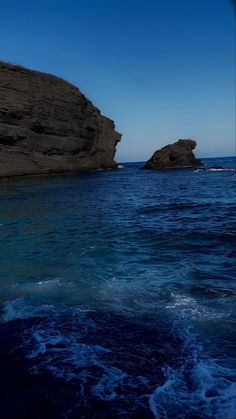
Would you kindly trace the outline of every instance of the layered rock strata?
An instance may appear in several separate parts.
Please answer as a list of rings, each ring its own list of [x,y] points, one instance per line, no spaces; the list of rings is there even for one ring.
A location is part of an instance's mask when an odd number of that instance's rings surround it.
[[[115,126],[112,120],[102,115],[100,111],[84,96],[78,88],[57,77],[2,62],[0,62],[0,176],[11,176],[66,172],[70,171],[117,168],[114,158],[117,144],[121,138],[121,134],[115,131]]]

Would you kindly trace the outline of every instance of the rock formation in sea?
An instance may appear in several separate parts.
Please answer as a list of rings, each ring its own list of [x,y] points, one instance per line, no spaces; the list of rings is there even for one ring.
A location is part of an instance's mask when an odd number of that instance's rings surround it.
[[[147,161],[145,165],[142,169],[158,169],[181,168],[190,167],[202,164],[200,160],[196,159],[193,152],[196,146],[196,141],[189,139],[180,139],[173,144],[170,144],[164,147],[159,150],[155,151],[151,158]]]
[[[121,134],[115,131],[115,126],[112,120],[104,116],[100,112],[81,92],[78,88],[55,76],[27,69],[22,67],[0,62],[0,176],[8,176],[66,172],[80,170],[88,170],[117,167],[114,158],[117,144],[121,138]]]

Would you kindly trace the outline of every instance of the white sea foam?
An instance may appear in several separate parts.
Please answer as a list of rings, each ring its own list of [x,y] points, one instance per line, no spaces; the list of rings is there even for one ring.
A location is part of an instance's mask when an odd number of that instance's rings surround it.
[[[67,334],[59,329],[57,324],[53,322],[48,322],[47,324],[43,323],[43,327],[38,326],[34,326],[29,330],[25,331],[23,348],[27,353],[27,358],[32,361],[31,373],[38,375],[45,370],[57,378],[65,380],[65,382],[74,381],[78,383],[78,389],[82,397],[86,388],[88,390],[87,382],[92,379],[94,383],[90,388],[91,395],[99,399],[109,401],[114,400],[117,396],[116,390],[124,381],[128,377],[126,373],[118,368],[112,366],[104,357],[111,352],[110,349],[97,345],[81,343],[80,341],[81,333],[80,329],[76,327],[76,332],[71,332]],[[92,373],[91,367],[95,367],[94,372]],[[138,377],[139,383],[142,377]]]
[[[191,320],[195,319],[204,321],[205,320],[223,319],[229,317],[230,313],[224,310],[223,312],[218,312],[203,305],[200,305],[194,298],[184,295],[176,294],[172,293],[172,302],[166,305],[166,309],[171,310],[176,317],[177,315],[177,320],[188,318]]]
[[[131,317],[143,316],[146,313],[152,313],[155,318],[158,309],[162,309],[162,303],[161,299],[157,299],[160,285],[162,282],[166,282],[169,276],[171,279],[171,274],[167,272],[165,278],[161,273],[159,278],[156,272],[147,269],[134,278],[132,273],[123,278],[115,277],[110,277],[106,280],[102,281],[97,288],[97,292],[96,297],[99,301],[101,308],[107,311],[107,310]]]
[[[149,380],[142,376],[128,375],[128,373],[116,366],[111,355],[111,349],[99,344],[94,344],[89,342],[90,333],[94,334],[96,325],[85,310],[81,310],[77,308],[71,312],[69,316],[65,313],[55,319],[54,316],[40,319],[24,330],[21,336],[22,342],[20,346],[29,362],[29,371],[35,375],[40,375],[46,372],[58,379],[76,384],[76,394],[82,399],[84,404],[89,403],[90,397],[106,401],[112,401],[117,398],[124,397],[120,393],[120,387],[124,388],[129,392],[132,387],[135,391],[141,387],[148,386]]]
[[[221,366],[211,359],[199,359],[195,361],[189,357],[185,361],[184,365],[178,369],[166,368],[165,374],[166,380],[162,386],[157,387],[150,397],[149,402],[150,408],[155,418],[171,418],[173,417],[181,419],[190,417],[201,412],[205,418],[228,419],[232,419],[236,417],[235,397],[236,391],[236,384],[233,380],[235,376],[235,371],[225,368]]]
[[[150,395],[149,403],[151,411],[156,419],[168,419],[173,417],[177,419],[183,419],[197,416],[212,419],[232,419],[236,417],[236,405],[235,401],[236,389],[236,370],[222,366],[219,360],[212,359],[205,349],[193,327],[193,322],[195,319],[206,320],[213,320],[221,318],[229,313],[217,313],[210,309],[202,306],[193,298],[185,295],[175,295],[173,292],[172,297],[173,301],[166,306],[166,309],[173,314],[173,325],[175,333],[183,340],[183,362],[181,366],[174,368],[167,366],[163,370],[165,377],[165,381],[162,385],[157,387],[154,392]]]
[[[115,399],[117,395],[115,390],[118,386],[122,385],[123,381],[127,378],[127,374],[121,370],[117,368],[113,367],[108,367],[110,368],[105,368],[104,373],[98,383],[92,387],[91,392],[94,395],[98,398],[102,400],[105,400],[110,401]]]
[[[221,167],[223,168],[198,168],[193,171],[196,172],[229,172],[227,171],[231,172],[235,172],[236,170],[236,168],[225,168]]]
[[[0,322],[5,323],[9,321],[20,319],[24,319],[36,317],[43,317],[48,315],[54,313],[55,309],[53,305],[48,304],[36,305],[32,302],[28,301],[25,297],[21,297],[16,299],[5,302],[3,308],[3,313],[0,318]]]
[[[214,172],[231,171],[236,171],[236,168],[210,168],[207,170]]]
[[[32,284],[32,286],[37,285],[45,287],[56,285],[60,283],[60,280],[57,278],[54,279],[42,281],[38,281],[36,284]]]

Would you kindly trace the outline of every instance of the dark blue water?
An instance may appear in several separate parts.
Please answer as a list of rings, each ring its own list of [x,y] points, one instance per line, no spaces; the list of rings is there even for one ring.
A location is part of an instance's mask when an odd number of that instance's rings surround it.
[[[0,219],[1,247],[0,293],[1,313],[0,334],[1,418],[15,418],[206,418],[233,419],[235,415],[235,285],[235,207],[236,171],[199,172],[189,169],[162,171],[141,171],[138,164],[124,164],[121,170],[59,176],[49,176],[4,180],[0,181]],[[206,166],[236,167],[235,158],[205,160]]]

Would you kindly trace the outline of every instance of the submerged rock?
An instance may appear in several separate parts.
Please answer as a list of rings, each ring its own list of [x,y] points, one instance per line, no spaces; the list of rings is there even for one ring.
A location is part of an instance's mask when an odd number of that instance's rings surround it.
[[[142,169],[157,169],[180,168],[190,167],[201,164],[203,163],[200,160],[196,159],[194,155],[193,150],[196,146],[196,141],[189,139],[180,139],[173,144],[170,144],[156,151],[151,158],[150,158]]]
[[[27,175],[33,174],[56,173],[78,170],[85,170],[109,168],[117,168],[114,158],[117,143],[121,140],[121,134],[115,131],[114,122],[101,114],[99,110],[84,96],[78,88],[55,76],[27,69],[22,67],[0,62],[0,176]]]

